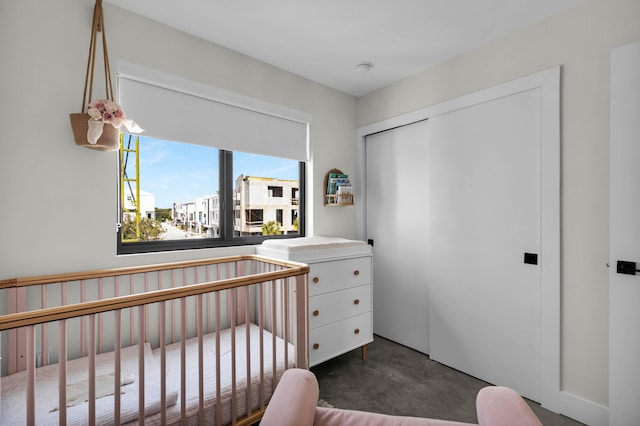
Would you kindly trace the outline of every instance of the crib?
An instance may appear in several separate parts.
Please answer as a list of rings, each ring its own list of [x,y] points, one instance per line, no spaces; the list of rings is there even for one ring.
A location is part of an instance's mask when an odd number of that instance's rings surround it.
[[[203,260],[0,280],[0,424],[105,425],[135,424],[248,425],[258,422],[281,375],[288,367],[308,368],[307,265],[254,255],[243,255]]]

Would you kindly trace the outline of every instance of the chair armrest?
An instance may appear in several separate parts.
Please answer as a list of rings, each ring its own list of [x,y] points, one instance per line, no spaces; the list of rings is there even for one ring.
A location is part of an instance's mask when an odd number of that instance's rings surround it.
[[[542,424],[521,396],[514,390],[506,387],[498,386],[489,386],[480,390],[476,399],[476,406],[478,419],[480,426],[511,426],[515,425],[524,426],[542,426]]]
[[[262,426],[312,426],[314,421],[316,407],[319,395],[319,390],[318,383],[314,374],[306,370],[293,368],[285,371],[281,378],[269,403],[260,424]]]

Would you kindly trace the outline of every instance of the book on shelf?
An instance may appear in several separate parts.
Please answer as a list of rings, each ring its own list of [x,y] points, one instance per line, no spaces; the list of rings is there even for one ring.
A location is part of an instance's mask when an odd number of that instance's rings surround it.
[[[328,177],[327,188],[327,194],[333,195],[337,193],[337,188],[340,186],[350,185],[350,181],[348,175],[339,173],[330,173]]]
[[[348,194],[352,194],[352,187],[349,183],[348,185],[341,185],[337,187],[337,194],[340,195]]]

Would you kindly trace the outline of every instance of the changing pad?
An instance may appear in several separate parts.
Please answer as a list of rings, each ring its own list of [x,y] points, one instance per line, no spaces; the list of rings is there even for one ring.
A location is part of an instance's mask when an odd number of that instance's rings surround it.
[[[294,252],[323,249],[336,248],[342,248],[366,245],[365,241],[352,240],[336,237],[314,236],[312,237],[308,237],[289,239],[273,239],[265,240],[262,244],[263,247],[271,249],[289,252]]]

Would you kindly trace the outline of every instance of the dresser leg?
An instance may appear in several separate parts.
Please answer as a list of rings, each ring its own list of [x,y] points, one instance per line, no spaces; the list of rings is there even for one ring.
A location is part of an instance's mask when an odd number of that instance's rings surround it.
[[[361,347],[362,353],[362,360],[365,361],[366,361],[367,357],[367,350],[368,344],[366,344]]]

